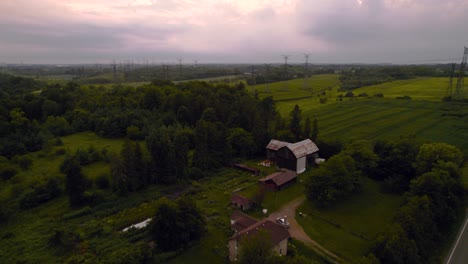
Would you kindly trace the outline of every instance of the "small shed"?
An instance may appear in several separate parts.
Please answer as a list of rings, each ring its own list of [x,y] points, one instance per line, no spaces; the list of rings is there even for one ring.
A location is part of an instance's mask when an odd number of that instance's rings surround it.
[[[293,171],[285,169],[282,170],[274,173],[267,176],[263,178],[259,179],[259,183],[264,185],[273,190],[279,190],[283,189],[293,183],[297,181],[297,173]]]
[[[247,210],[252,206],[253,202],[249,199],[240,195],[236,194],[232,194],[231,197],[231,203],[242,210]]]
[[[255,175],[259,175],[260,171],[259,169],[252,167],[248,166],[244,164],[243,164],[238,163],[233,165],[234,167],[235,168],[240,170],[249,172]]]

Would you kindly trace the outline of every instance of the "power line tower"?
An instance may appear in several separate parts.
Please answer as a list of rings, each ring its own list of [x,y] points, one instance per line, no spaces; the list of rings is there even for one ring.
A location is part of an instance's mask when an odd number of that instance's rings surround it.
[[[304,72],[304,76],[303,89],[306,90],[307,90],[308,87],[307,82],[307,78],[309,77],[308,70],[308,62],[310,54],[304,54],[305,59]]]
[[[182,64],[183,58],[179,58],[176,60],[178,60],[179,76],[179,77],[182,81],[183,78],[182,77]]]
[[[449,83],[447,91],[447,97],[451,102],[452,100],[452,96],[453,96],[452,92],[453,83],[453,79],[455,71],[455,68],[456,64],[454,63],[451,64],[451,69],[450,74]]]
[[[268,64],[263,65],[265,66],[265,73],[264,77],[265,87],[265,93],[269,93],[271,92],[269,88],[269,81],[268,77],[269,79],[270,69],[270,65]]]
[[[284,78],[284,85],[283,89],[286,90],[288,89],[288,65],[287,63],[290,56],[291,55],[282,55],[282,56],[284,60],[284,74],[283,72]]]
[[[453,96],[454,100],[463,100],[464,76],[465,74],[466,64],[467,66],[468,49],[467,47],[464,47],[464,55],[460,66],[459,75],[457,81],[457,83],[454,95]]]

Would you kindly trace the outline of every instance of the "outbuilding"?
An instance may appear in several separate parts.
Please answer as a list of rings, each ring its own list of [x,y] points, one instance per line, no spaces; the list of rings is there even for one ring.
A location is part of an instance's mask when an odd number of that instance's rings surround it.
[[[272,139],[267,146],[267,158],[275,162],[277,167],[284,168],[295,171],[298,174],[302,173],[306,170],[307,164],[313,164],[316,158],[318,158],[318,153],[319,149],[313,141],[309,139],[294,143],[290,143],[273,139]]]

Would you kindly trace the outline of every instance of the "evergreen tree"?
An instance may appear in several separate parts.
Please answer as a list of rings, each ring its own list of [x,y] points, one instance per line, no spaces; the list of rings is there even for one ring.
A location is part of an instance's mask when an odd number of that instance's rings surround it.
[[[66,177],[66,191],[69,196],[70,206],[76,206],[80,205],[84,203],[84,193],[87,187],[88,183],[81,171],[81,166],[79,162],[76,158],[71,156],[67,156],[61,166],[60,169],[62,173],[65,173]]]
[[[303,137],[306,138],[311,138],[311,122],[309,117],[307,117],[305,121],[304,129],[303,133]]]
[[[318,121],[316,117],[314,117],[312,129],[311,138],[314,141],[316,141],[318,137],[319,131],[318,125]]]
[[[302,128],[301,124],[302,114],[301,116],[302,111],[297,104],[294,108],[290,113],[291,119],[290,126],[290,130],[294,136],[296,141],[299,141],[301,138],[302,132]]]

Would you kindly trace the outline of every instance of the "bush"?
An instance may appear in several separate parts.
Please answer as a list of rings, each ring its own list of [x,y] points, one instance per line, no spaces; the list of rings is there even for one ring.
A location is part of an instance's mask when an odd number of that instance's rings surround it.
[[[27,156],[23,156],[18,159],[18,164],[23,170],[27,170],[28,169],[32,166],[33,162],[33,160],[29,157]]]
[[[403,95],[405,96],[402,96],[396,97],[396,99],[409,100],[413,99],[409,96]]]
[[[351,91],[350,91],[346,93],[345,96],[345,97],[350,98],[354,97],[354,93]]]
[[[374,97],[379,98],[383,98],[384,96],[384,94],[382,93],[381,93],[374,94]]]
[[[25,192],[20,199],[20,208],[27,209],[35,207],[41,204],[51,200],[54,198],[59,196],[62,192],[58,178],[53,177],[46,181],[46,182],[35,185],[33,188]]]
[[[95,181],[95,185],[100,189],[105,189],[109,188],[110,184],[109,177],[108,175],[104,173],[105,174],[100,174],[100,175],[96,177]]]
[[[10,179],[18,173],[18,172],[14,167],[8,166],[0,169],[0,177],[4,180],[8,180]]]
[[[66,154],[66,150],[64,148],[60,148],[56,150],[55,153],[56,156],[60,156]]]
[[[320,102],[321,104],[325,104],[327,102],[327,98],[322,98],[324,97],[320,98]]]

